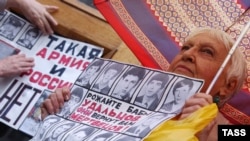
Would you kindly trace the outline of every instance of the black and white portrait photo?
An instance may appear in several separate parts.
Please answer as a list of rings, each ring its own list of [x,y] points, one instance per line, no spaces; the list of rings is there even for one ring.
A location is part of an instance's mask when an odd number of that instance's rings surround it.
[[[94,131],[95,133],[96,128],[90,126],[84,125],[80,125],[80,127],[78,127],[70,132],[68,132],[70,133],[66,136],[65,141],[81,141],[90,136],[91,136],[91,133],[92,135]]]
[[[96,77],[98,73],[104,65],[105,62],[103,61],[105,60],[97,59],[93,61],[83,72],[76,81],[76,85],[77,84],[86,88],[90,88],[91,85],[93,81]]]
[[[169,80],[169,75],[162,73],[154,73],[149,79],[144,86],[137,97],[136,97],[135,101],[135,105],[137,105],[141,107],[145,108],[149,110],[155,110],[159,103],[162,95],[163,93],[163,91]]]
[[[58,124],[51,129],[49,133],[48,131],[44,139],[42,140],[47,141],[61,141],[62,137],[72,129],[76,126],[79,125],[78,123],[70,121],[65,121],[63,122]]]
[[[93,136],[89,138],[88,137],[88,141],[109,141],[111,137],[112,138],[115,134],[116,133],[106,131],[102,130],[104,131],[101,131],[97,133],[93,134]]]
[[[116,63],[112,63],[105,68],[104,69],[102,73],[93,86],[92,89],[93,90],[97,92],[99,92],[106,95],[108,94],[114,81],[118,76],[120,74],[124,67],[124,64]]]
[[[40,123],[39,128],[34,137],[31,141],[36,141],[40,140],[45,136],[49,129],[53,127],[55,125],[63,120],[63,119],[59,117],[54,115],[55,116],[49,116],[44,119],[43,122]]]
[[[196,81],[190,80],[192,79],[179,78],[173,85],[173,86],[170,90],[167,98],[164,103],[161,107],[159,111],[163,112],[172,113],[176,113],[176,114],[180,113],[182,108],[185,103],[186,99],[190,98],[189,97],[197,92],[201,85],[201,83]]]
[[[132,67],[124,73],[120,79],[118,80],[118,84],[116,85],[114,90],[112,94],[112,97],[122,100],[126,102],[129,102],[133,93],[133,92],[136,88],[139,83],[144,77],[146,73],[146,70],[144,68],[136,67]]]
[[[13,39],[14,41],[14,39],[23,27],[25,23],[24,21],[18,18],[13,15],[9,15],[3,24],[0,28],[0,35],[12,41]]]
[[[41,34],[39,29],[34,27],[30,26],[24,33],[21,37],[17,42],[17,44],[18,44],[28,49],[32,49],[32,48],[38,39],[39,39],[40,35]]]

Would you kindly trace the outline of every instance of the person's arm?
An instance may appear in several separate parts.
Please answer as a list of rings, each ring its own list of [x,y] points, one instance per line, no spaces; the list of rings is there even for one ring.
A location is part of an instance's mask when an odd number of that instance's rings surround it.
[[[27,57],[23,54],[19,54],[15,55],[9,56],[5,58],[0,60],[0,77],[6,77],[16,75],[25,72],[29,71],[35,64],[34,65],[34,60],[33,58],[29,58]]]
[[[58,24],[57,22],[50,13],[54,12],[58,10],[58,7],[56,6],[47,5],[43,5],[35,0],[7,0],[7,2],[5,8],[7,8],[11,7],[19,9],[24,15],[28,20],[34,24],[38,26],[38,27],[43,33],[48,34],[53,34],[53,31],[52,26],[56,26]],[[0,0],[0,1],[4,1],[5,0]]]
[[[54,93],[50,94],[50,96],[41,104],[42,118],[43,119],[47,116],[51,114],[53,114],[58,113],[63,106],[65,101],[69,100],[70,95],[70,91],[68,87],[62,87],[64,88],[60,88],[56,89]]]

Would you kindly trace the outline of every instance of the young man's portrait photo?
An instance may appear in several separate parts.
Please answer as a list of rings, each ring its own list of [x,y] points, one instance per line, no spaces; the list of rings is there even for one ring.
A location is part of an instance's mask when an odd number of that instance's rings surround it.
[[[44,141],[61,141],[62,137],[72,129],[76,126],[80,124],[75,122],[69,121],[64,120],[66,121],[63,122],[58,124],[52,128],[51,129],[48,133],[47,131],[46,137],[45,135]]]
[[[38,28],[31,26],[29,27],[28,28],[17,42],[17,44],[18,44],[28,49],[32,49],[32,48],[39,38],[41,33],[40,34],[40,30]]]
[[[90,88],[93,81],[96,77],[98,73],[102,68],[105,64],[105,61],[100,59],[97,59],[93,61],[83,72],[76,81],[76,84],[82,86],[86,88]]]
[[[159,111],[163,112],[172,113],[177,113],[177,114],[181,112],[181,109],[182,107],[185,103],[186,99],[187,99],[193,94],[197,92],[199,87],[200,87],[201,83],[193,81],[193,80],[185,78],[180,78],[173,84],[172,88],[171,88],[167,98],[164,103],[161,107]]]
[[[14,39],[23,27],[25,23],[24,21],[18,18],[13,15],[9,15],[3,24],[0,28],[0,35],[12,41],[13,39],[14,41]]]
[[[127,70],[126,71],[126,72],[122,74],[122,76],[118,81],[117,85],[116,85],[114,90],[111,96],[118,99],[122,100],[126,102],[129,102],[134,91],[137,86],[138,86],[139,82],[141,82],[144,77],[146,73],[146,69],[138,67],[132,67]]]
[[[102,73],[97,80],[93,86],[92,89],[93,90],[102,94],[107,95],[109,92],[115,80],[121,72],[123,70],[124,66],[124,64],[116,63],[115,62],[113,63],[113,62],[111,63],[105,67]]]
[[[34,140],[40,140],[45,136],[49,129],[53,127],[55,125],[62,121],[63,119],[59,117],[54,115],[55,116],[49,116],[43,120],[42,124],[40,124],[38,131],[37,130],[35,137],[34,135]]]
[[[112,137],[116,134],[115,133],[103,130],[104,131],[101,131],[97,133],[93,134],[93,136],[89,138],[88,137],[88,141],[109,141],[111,137]]]
[[[149,78],[147,82],[145,82],[144,86],[136,98],[134,104],[147,109],[150,110],[155,110],[159,103],[163,94],[165,87],[168,84],[169,80],[169,75],[167,74],[162,73],[158,72],[154,72],[150,78]]]
[[[90,136],[91,136],[92,133],[96,131],[96,128],[90,126],[84,125],[80,125],[80,127],[78,127],[70,132],[68,132],[70,133],[66,136],[65,141],[81,141]]]

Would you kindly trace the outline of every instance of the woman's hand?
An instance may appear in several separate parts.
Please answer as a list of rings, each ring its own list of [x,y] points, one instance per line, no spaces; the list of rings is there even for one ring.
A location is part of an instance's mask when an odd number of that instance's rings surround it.
[[[179,118],[182,119],[187,117],[199,109],[205,106],[213,103],[212,96],[204,93],[198,93],[194,95],[187,100],[183,108]]]
[[[55,12],[59,9],[58,8],[57,6],[46,5],[43,5],[35,0],[8,0],[7,3],[7,7],[14,7],[20,9],[20,10],[29,21],[38,26],[39,29],[45,34],[53,34],[52,26],[56,26],[58,24],[57,22],[50,13]]]
[[[50,96],[41,104],[42,118],[43,119],[47,116],[51,114],[53,114],[58,113],[63,106],[65,101],[69,100],[70,94],[70,89],[67,87],[62,87],[64,88],[60,88],[56,89],[54,93],[50,94]]]
[[[14,55],[6,57],[0,60],[0,76],[5,77],[17,75],[24,72],[27,72],[34,67],[34,60],[33,58],[29,58],[24,55],[26,54],[16,54],[18,55]]]

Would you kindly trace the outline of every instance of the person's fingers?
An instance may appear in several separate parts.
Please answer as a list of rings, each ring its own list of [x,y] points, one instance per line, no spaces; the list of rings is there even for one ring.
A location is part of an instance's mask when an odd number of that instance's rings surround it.
[[[200,93],[196,94],[191,97],[186,101],[181,113],[180,119],[186,118],[187,117],[199,109],[212,103],[212,97],[213,96],[209,95],[203,93]]]
[[[32,58],[21,58],[17,61],[21,63],[22,63],[23,66],[30,65],[30,64],[34,64],[34,59]],[[15,59],[14,61],[16,61]]]
[[[48,21],[49,21],[51,25],[56,26],[58,25],[58,23],[54,18],[52,15],[48,14],[47,13],[46,17]]]
[[[30,69],[35,66],[34,59],[32,58],[22,58],[18,59],[18,62],[16,62],[16,69],[20,69],[20,71],[24,70],[25,71],[28,69]]]
[[[46,109],[47,108],[43,107],[43,105],[40,107],[41,111],[41,116],[42,120],[49,115],[49,114]]]
[[[55,114],[56,111],[50,99],[45,99],[41,106],[42,111],[46,112],[44,113],[45,115],[48,114],[46,115],[51,114]]]
[[[206,99],[202,98],[193,98],[192,100],[188,100],[185,105],[187,107],[193,106],[196,105],[200,107],[206,106],[206,105],[210,104]]]
[[[204,93],[199,93],[197,94],[196,94],[192,97],[197,98],[201,98],[204,100],[200,102],[203,103],[201,102],[211,103],[209,104],[213,103],[212,96]]]
[[[65,100],[69,100],[70,96],[70,88],[68,87],[63,87],[62,90],[63,96]]]
[[[44,29],[44,33],[49,34],[53,34],[54,32],[52,28],[52,26],[57,26],[58,24],[56,20],[54,18],[50,13],[56,12],[58,9],[59,8],[55,6],[45,5],[44,4],[45,10],[45,12],[40,14],[42,14],[41,20],[42,18],[43,23],[43,27],[42,28]]]
[[[51,5],[44,5],[45,9],[50,13],[53,13],[58,11],[59,9],[59,7]]]
[[[54,93],[53,93],[49,96],[49,100],[50,99],[53,106],[53,112],[56,113],[60,111],[61,105],[58,96],[59,98],[58,94]]]
[[[45,14],[47,21],[51,24],[49,25],[57,26],[58,24],[58,23],[55,19],[50,13],[54,13],[54,12],[58,11],[59,8],[55,6],[46,5],[45,7],[47,12],[46,14],[45,12]]]
[[[201,106],[199,105],[192,105],[194,106],[186,107],[182,110],[182,112],[180,118],[181,119],[183,119],[187,117],[192,113],[201,108]]]
[[[64,105],[64,101],[68,99],[70,91],[68,87],[63,87],[65,88],[60,88],[56,89],[54,93],[50,94],[50,96],[45,100],[44,101],[41,106],[42,114],[42,118],[44,118],[48,115],[50,114],[54,114],[59,112],[61,107]]]
[[[11,59],[20,61],[26,58],[26,55],[22,53],[21,54],[17,54],[9,56],[3,59]]]
[[[18,74],[25,72],[27,72],[31,69],[33,68],[31,67],[22,67],[18,68],[17,72],[18,70]]]
[[[47,34],[44,24],[42,17],[40,18],[36,19],[38,20],[32,21],[31,19],[32,23],[34,23],[43,33]]]
[[[19,55],[15,55],[4,58],[5,63],[9,65],[7,67],[11,69],[9,70],[15,71],[15,70],[12,69],[16,69],[16,71],[23,71],[21,70],[25,69],[26,71],[26,67],[29,69],[35,65],[34,60],[34,58],[25,58],[27,57],[23,54],[17,54]]]
[[[17,60],[19,61],[32,62],[34,61],[34,58],[32,57],[26,57],[26,55],[22,53],[20,54],[13,55],[8,57],[13,58],[19,59]]]
[[[45,31],[45,33],[51,35],[49,34],[53,34],[53,30],[51,26],[51,22],[50,24],[51,20],[50,22],[48,17],[50,16],[50,15],[46,13],[42,19],[43,21],[43,26],[45,27],[43,27]]]
[[[44,34],[49,35],[47,34],[51,34],[53,33],[53,29],[52,29],[51,25],[55,25],[54,24],[55,19],[54,21],[49,21],[51,17],[53,18],[45,9],[43,13],[35,12],[34,11],[34,15],[28,16],[27,16],[29,20],[30,22],[31,20],[31,23],[35,24]]]
[[[69,99],[67,98],[69,94],[69,90],[68,92],[67,88],[59,88],[57,89],[56,89],[54,94],[52,96],[51,94],[53,101],[54,99],[56,103],[57,102],[55,106],[59,108],[62,108],[66,99],[67,100]]]

